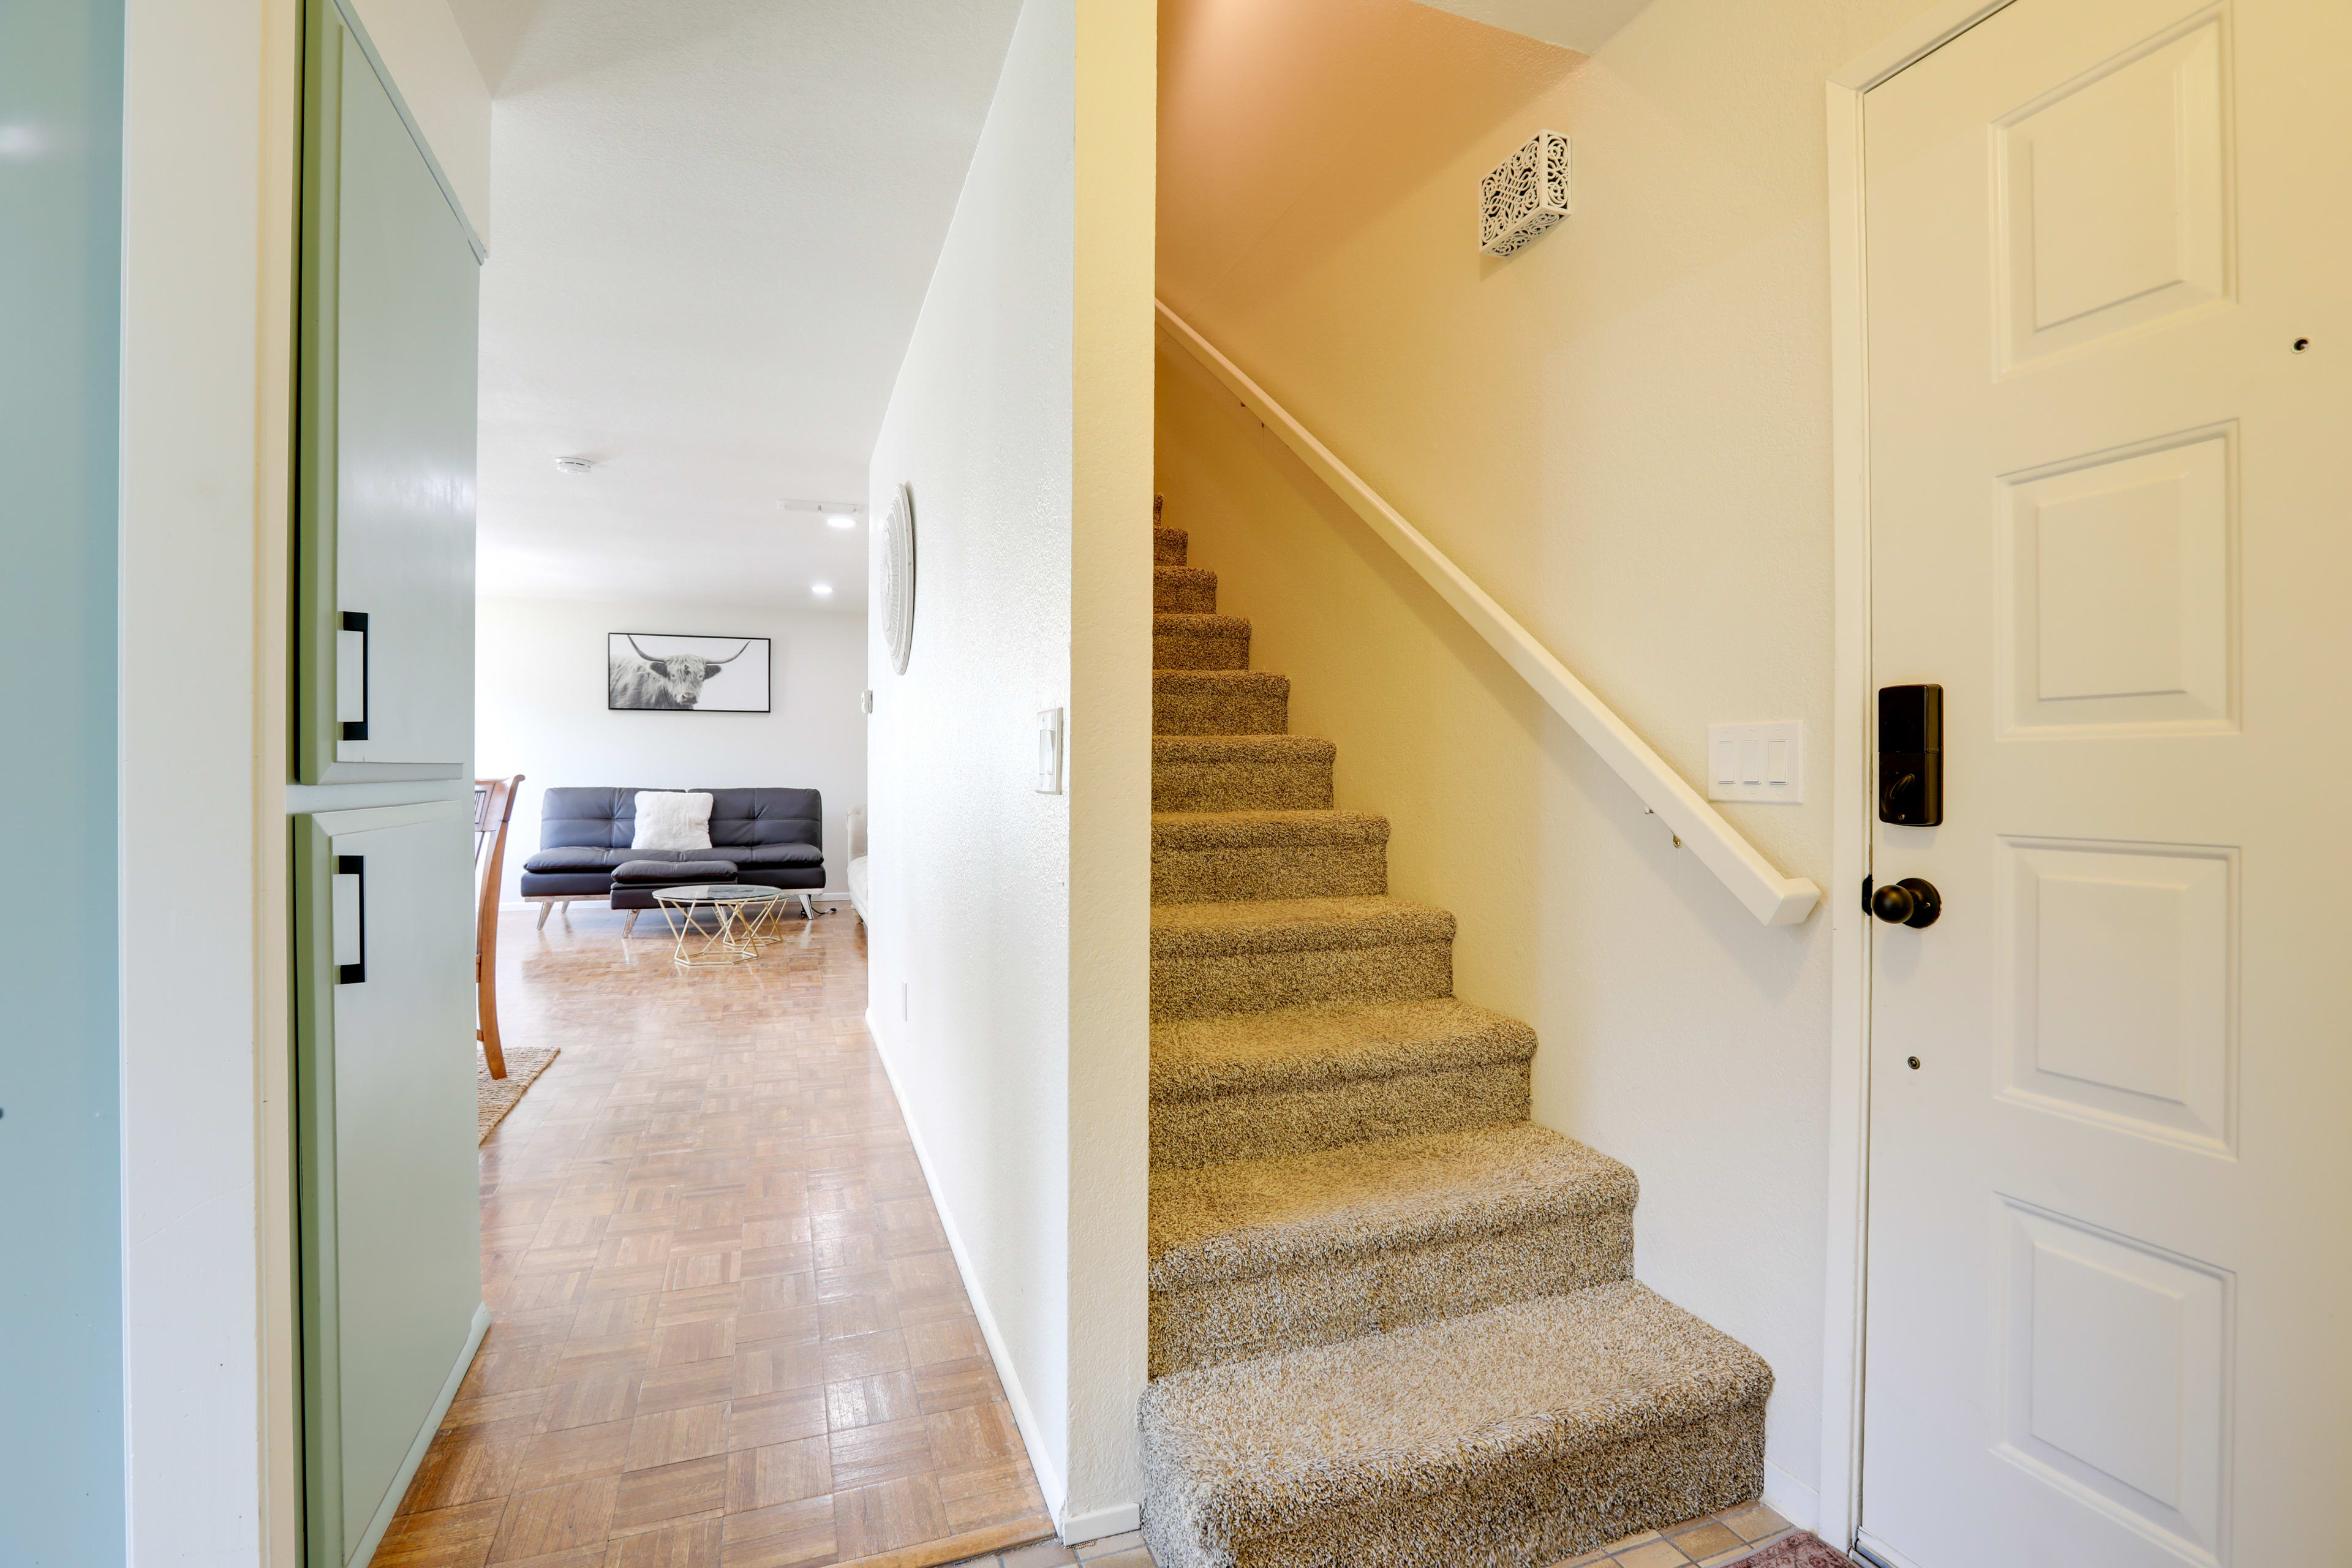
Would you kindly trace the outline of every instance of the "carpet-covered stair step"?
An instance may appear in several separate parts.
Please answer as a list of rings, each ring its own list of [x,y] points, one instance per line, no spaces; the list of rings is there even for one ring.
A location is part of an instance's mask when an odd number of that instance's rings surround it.
[[[1154,562],[1156,566],[1180,566],[1187,563],[1188,536],[1186,530],[1154,524]]]
[[[1152,819],[1151,898],[1154,902],[1366,896],[1387,893],[1386,848],[1390,833],[1387,819],[1366,814],[1337,811],[1157,813]]]
[[[1155,1376],[1387,1331],[1631,1277],[1636,1179],[1625,1165],[1530,1121],[1341,1146],[1308,1153],[1154,1173],[1150,1200],[1150,1374]]]
[[[1213,614],[1216,609],[1217,576],[1213,571],[1189,566],[1156,566],[1154,573],[1154,613]]]
[[[1752,1352],[1632,1281],[1619,1281],[1353,1341],[1184,1373],[1150,1383],[1141,1400],[1144,1537],[1160,1568],[1541,1568],[1599,1544],[1754,1500],[1760,1493],[1769,1368]]]
[[[1286,732],[1289,681],[1284,675],[1247,670],[1155,670],[1152,676],[1154,734],[1181,735],[1276,734]]]
[[[1361,1005],[1316,1006],[1153,1023],[1150,1033],[1150,1159],[1155,1171],[1276,1156],[1380,1139],[1524,1121],[1530,1113],[1530,1063],[1538,1040],[1525,1023],[1450,997]]]
[[[1250,664],[1251,622],[1244,617],[1209,615],[1156,614],[1153,618],[1153,660],[1155,669],[1246,669]]]
[[[1391,1001],[1449,995],[1452,991],[1452,942],[1456,922],[1450,912],[1388,897],[1196,902],[1154,905],[1150,912],[1150,1016],[1155,1018],[1198,1017],[1323,1003]]]
[[[1153,738],[1152,809],[1155,813],[1328,809],[1332,805],[1332,769],[1337,749],[1328,739],[1287,735]]]

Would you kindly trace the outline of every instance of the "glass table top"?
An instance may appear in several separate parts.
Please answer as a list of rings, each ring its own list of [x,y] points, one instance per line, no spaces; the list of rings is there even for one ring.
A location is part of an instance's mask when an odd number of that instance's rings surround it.
[[[783,898],[780,889],[763,886],[711,884],[665,888],[653,890],[653,895],[659,902],[735,903]]]

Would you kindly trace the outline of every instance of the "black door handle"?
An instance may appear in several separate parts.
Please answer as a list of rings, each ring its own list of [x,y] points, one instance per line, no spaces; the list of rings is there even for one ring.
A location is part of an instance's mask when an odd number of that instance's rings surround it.
[[[362,984],[365,980],[365,887],[364,857],[356,855],[340,855],[335,858],[335,876],[350,875],[358,879],[357,963],[337,964],[337,984]]]
[[[1935,923],[1941,912],[1941,897],[1933,884],[1923,879],[1912,878],[1876,888],[1871,898],[1871,911],[1882,921],[1923,929]]]
[[[358,634],[360,637],[360,718],[355,721],[346,720],[341,721],[341,738],[345,741],[365,741],[369,739],[370,683],[371,676],[372,639],[369,613],[345,611],[341,613],[341,630]]]

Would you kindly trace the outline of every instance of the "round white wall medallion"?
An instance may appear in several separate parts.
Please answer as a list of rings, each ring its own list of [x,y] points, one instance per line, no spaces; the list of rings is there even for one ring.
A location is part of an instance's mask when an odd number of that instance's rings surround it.
[[[884,634],[888,644],[894,672],[903,675],[907,669],[911,647],[915,610],[917,555],[913,503],[910,486],[901,483],[893,495],[882,531],[880,593],[885,616]]]

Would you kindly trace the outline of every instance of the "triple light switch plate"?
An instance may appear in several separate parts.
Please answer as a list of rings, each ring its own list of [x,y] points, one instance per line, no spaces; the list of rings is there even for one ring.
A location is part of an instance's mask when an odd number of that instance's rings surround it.
[[[1803,794],[1803,723],[1800,721],[1709,725],[1707,797],[1715,801],[1800,804]]]

